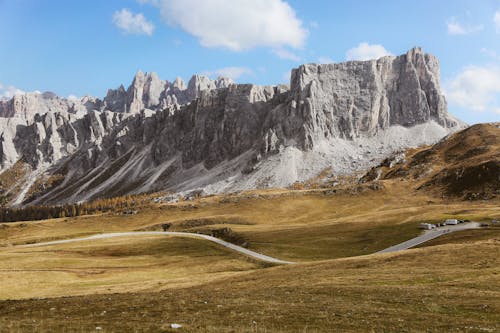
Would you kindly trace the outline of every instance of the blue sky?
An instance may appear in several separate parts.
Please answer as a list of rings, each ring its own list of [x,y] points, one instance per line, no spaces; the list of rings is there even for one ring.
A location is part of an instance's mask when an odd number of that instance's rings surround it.
[[[267,0],[73,0],[0,0],[0,95],[7,96],[15,91],[53,91],[62,96],[91,94],[103,98],[107,89],[129,84],[136,70],[156,71],[162,79],[172,80],[179,75],[187,81],[193,73],[205,73],[215,77],[220,73],[233,76],[237,82],[250,82],[260,84],[284,83],[291,68],[310,62],[340,62],[349,59],[362,59],[388,54],[401,54],[416,45],[439,57],[441,64],[441,82],[448,99],[450,112],[470,123],[500,120],[500,0],[399,1]]]

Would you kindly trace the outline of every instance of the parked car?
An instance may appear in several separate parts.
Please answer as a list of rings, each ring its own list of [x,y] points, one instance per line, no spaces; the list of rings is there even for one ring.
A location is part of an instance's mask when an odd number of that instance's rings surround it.
[[[435,226],[435,225],[428,223],[422,223],[419,225],[419,229],[430,230],[436,227]]]
[[[458,220],[456,219],[448,219],[446,220],[445,221],[445,225],[455,225],[459,224]]]

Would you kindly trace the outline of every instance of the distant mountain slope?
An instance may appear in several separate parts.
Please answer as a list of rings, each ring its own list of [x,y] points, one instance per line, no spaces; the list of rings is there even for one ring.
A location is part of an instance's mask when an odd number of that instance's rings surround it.
[[[179,79],[172,83],[158,79],[156,75],[139,72],[128,89],[110,90],[104,100],[86,97],[80,101],[70,101],[48,94],[19,97],[0,105],[0,157],[3,173],[15,166],[24,173],[17,176],[14,187],[17,191],[4,190],[4,201],[8,204],[57,204],[125,194],[159,190],[186,191],[202,188],[209,193],[268,187],[279,187],[310,178],[326,168],[337,174],[348,174],[373,166],[393,152],[405,148],[434,143],[446,135],[465,126],[447,112],[446,102],[440,91],[439,66],[436,58],[416,48],[398,57],[388,56],[377,60],[318,65],[309,63],[293,70],[290,86],[265,87],[232,83],[225,78],[213,81],[201,76],[194,76],[187,86]],[[3,183],[14,183],[13,179],[6,179]]]
[[[362,180],[367,181],[378,179],[404,179],[415,182],[415,188],[450,197],[458,197],[469,200],[482,199],[489,199],[500,195],[500,123],[492,124],[478,124],[453,134],[430,147],[414,150],[404,154],[398,154],[385,160],[378,166],[372,169]]]

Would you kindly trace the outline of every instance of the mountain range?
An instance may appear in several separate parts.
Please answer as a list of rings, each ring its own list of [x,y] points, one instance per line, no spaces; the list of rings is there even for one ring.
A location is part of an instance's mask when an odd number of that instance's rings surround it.
[[[435,142],[467,125],[448,114],[446,101],[440,90],[439,62],[436,57],[415,48],[400,56],[386,56],[375,60],[325,64],[306,64],[292,70],[290,85],[264,86],[249,84],[236,84],[226,77],[213,80],[197,74],[186,84],[179,78],[171,82],[160,80],[156,74],[138,72],[128,88],[109,89],[104,99],[86,96],[80,99],[63,99],[52,93],[25,93],[0,102],[0,193],[3,205],[56,204],[86,201],[96,198],[155,191],[187,192],[201,189],[208,194],[269,187],[284,187],[310,178],[327,169],[334,175],[347,175],[361,172],[377,165],[394,152]]]

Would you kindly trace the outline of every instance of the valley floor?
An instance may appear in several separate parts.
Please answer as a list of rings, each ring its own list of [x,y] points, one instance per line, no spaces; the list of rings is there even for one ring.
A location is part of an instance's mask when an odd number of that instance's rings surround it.
[[[500,218],[499,201],[446,201],[407,191],[403,185],[394,180],[378,190],[362,188],[351,191],[312,190],[308,191],[270,190],[207,198],[171,205],[161,204],[142,209],[137,215],[112,214],[0,225],[0,332],[169,332],[171,323],[181,324],[183,328],[173,331],[208,332],[323,332],[340,331],[363,332],[442,332],[446,331],[493,332],[500,330],[500,228],[492,227],[457,232],[435,239],[418,248],[395,253],[371,254],[418,235],[420,222],[436,222],[455,217],[482,222]],[[36,243],[108,232],[161,230],[164,223],[169,223],[169,231],[216,233],[226,240],[270,256],[298,262],[293,265],[275,266],[251,259],[212,243],[196,239],[159,236],[121,237],[39,247],[20,247],[11,245]]]

